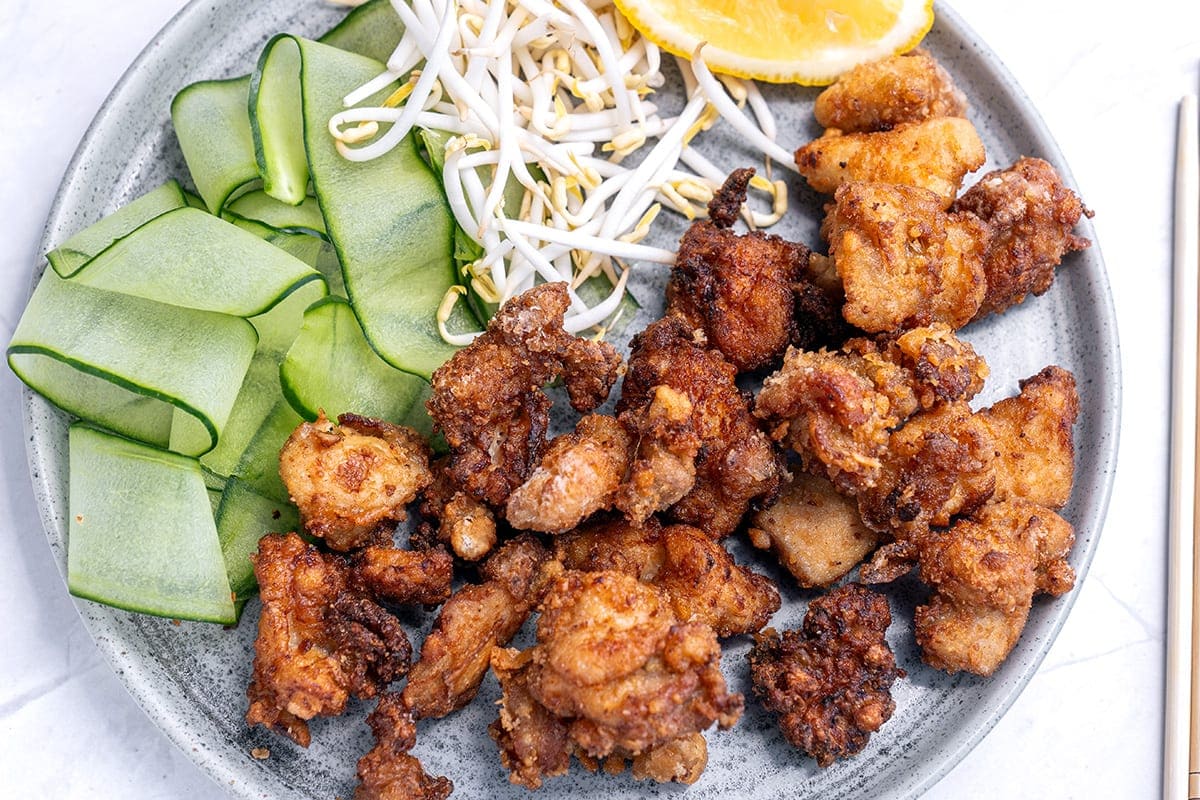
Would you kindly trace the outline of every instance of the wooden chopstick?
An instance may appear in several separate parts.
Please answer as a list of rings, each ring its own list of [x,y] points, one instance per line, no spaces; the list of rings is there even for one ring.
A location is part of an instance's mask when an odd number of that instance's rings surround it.
[[[1195,609],[1197,492],[1197,336],[1198,276],[1200,272],[1200,152],[1196,95],[1187,95],[1180,102],[1177,140],[1174,211],[1171,452],[1170,504],[1163,796],[1164,800],[1200,799],[1200,730],[1192,713],[1193,697],[1200,696],[1199,669],[1194,649],[1200,634],[1194,629],[1200,618]]]

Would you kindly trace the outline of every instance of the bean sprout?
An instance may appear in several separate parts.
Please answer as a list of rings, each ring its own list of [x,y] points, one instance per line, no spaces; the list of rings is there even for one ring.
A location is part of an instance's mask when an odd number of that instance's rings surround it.
[[[770,180],[772,160],[792,168],[790,154],[776,142],[776,122],[754,82],[712,74],[702,60],[702,44],[690,62],[678,58],[687,101],[677,117],[662,117],[652,94],[665,83],[660,49],[634,29],[609,0],[391,0],[406,31],[381,73],[344,97],[345,109],[330,118],[329,129],[339,152],[347,159],[366,162],[387,153],[416,127],[448,133],[441,177],[456,224],[483,250],[483,257],[462,267],[463,284],[448,291],[437,312],[438,329],[447,343],[466,344],[474,334],[453,333],[445,327],[456,303],[470,289],[486,303],[502,303],[539,281],[567,280],[572,301],[563,326],[570,332],[603,335],[619,313],[633,263],[673,264],[676,252],[641,244],[664,206],[694,220],[707,215],[707,205],[725,175],[689,143],[721,118],[765,158],[766,172],[750,184],[770,200],[770,213],[742,209],[747,223],[755,228],[774,224],[787,208],[784,182]],[[612,285],[603,298],[589,307],[574,290],[595,275],[607,275]],[[403,80],[383,104],[364,107],[363,103]],[[518,208],[509,189],[525,190]]]

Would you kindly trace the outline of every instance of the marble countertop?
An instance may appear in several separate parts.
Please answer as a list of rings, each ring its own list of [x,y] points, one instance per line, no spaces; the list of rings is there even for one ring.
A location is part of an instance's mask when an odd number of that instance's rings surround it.
[[[977,748],[925,796],[934,800],[970,797],[1147,798],[1159,794],[1163,676],[1169,366],[1171,189],[1176,103],[1182,93],[1196,90],[1200,66],[1200,3],[1146,0],[1134,8],[1079,2],[958,0],[953,5],[1009,67],[1042,114],[1071,165],[1079,192],[1097,213],[1094,223],[1115,295],[1123,360],[1124,402],[1119,465],[1108,519],[1089,575],[1079,588],[1075,608],[1036,676],[1013,707]],[[93,645],[61,581],[34,507],[22,433],[19,383],[8,370],[0,370],[0,462],[4,490],[0,495],[0,642],[0,795],[36,798],[221,799],[227,795],[155,728]],[[0,95],[7,113],[0,117],[0,219],[7,219],[0,258],[0,323],[7,342],[24,304],[44,219],[69,158],[106,94],[143,46],[182,5],[181,0],[123,0],[118,2],[3,0],[0,4]]]

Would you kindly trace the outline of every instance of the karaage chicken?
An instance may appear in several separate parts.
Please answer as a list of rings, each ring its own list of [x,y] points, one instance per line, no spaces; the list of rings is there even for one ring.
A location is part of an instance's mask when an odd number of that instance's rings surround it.
[[[941,117],[966,117],[967,98],[956,86],[947,71],[925,50],[916,50],[907,54],[894,56],[858,65],[842,75],[816,97],[813,114],[822,127],[837,129],[844,133],[868,132],[889,130],[900,124]]]
[[[654,513],[666,510],[685,496],[694,486],[696,478],[696,460],[702,443],[693,423],[693,406],[687,395],[666,385],[655,386],[649,404],[627,410],[620,417],[634,442],[632,458],[625,480],[619,489],[614,503],[633,523],[643,522]]]
[[[375,746],[358,761],[357,774],[360,782],[355,791],[354,800],[445,800],[453,790],[453,783],[445,777],[432,777],[426,773],[420,761],[409,753],[416,741],[415,724],[396,693],[384,693],[367,720],[375,740]]]
[[[412,429],[353,414],[341,414],[335,427],[322,413],[314,423],[303,422],[288,439],[280,452],[280,475],[300,515],[305,531],[324,540],[332,550],[349,551],[375,541],[390,541],[392,525],[406,516],[405,508],[432,480],[429,464],[430,449],[421,436]]]
[[[886,598],[857,584],[847,584],[811,602],[800,630],[787,630],[781,636],[771,628],[758,635],[749,656],[753,689],[766,708],[780,715],[780,726],[788,741],[814,758],[820,767],[830,766],[835,760],[859,753],[867,744],[871,733],[878,730],[891,716],[896,707],[890,692],[894,681],[905,674],[898,666],[884,635],[892,620]]]
[[[411,604],[434,605],[442,603],[450,596],[453,565],[452,557],[442,549],[408,550],[382,545],[371,545],[355,553],[351,561],[350,580],[370,596],[381,598],[395,604]]]
[[[434,480],[423,493],[419,511],[437,522],[436,529],[429,528],[429,522],[423,523],[421,536],[431,548],[435,541],[449,546],[455,555],[467,561],[479,561],[491,552],[498,539],[495,516],[489,507],[471,495],[457,488],[448,472],[449,458],[435,460],[432,466]]]

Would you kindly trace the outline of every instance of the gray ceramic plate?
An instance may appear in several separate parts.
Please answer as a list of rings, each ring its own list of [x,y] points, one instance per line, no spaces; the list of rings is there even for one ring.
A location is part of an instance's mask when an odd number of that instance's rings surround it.
[[[923,666],[910,634],[913,609],[923,598],[919,584],[904,581],[888,590],[896,620],[889,637],[910,677],[896,686],[897,712],[860,755],[823,771],[786,744],[773,720],[751,700],[744,718],[732,731],[711,733],[711,757],[706,773],[685,795],[692,798],[912,798],[931,786],[985,735],[1035,672],[1070,609],[1073,597],[1037,600],[1023,638],[1004,666],[990,679],[946,675]],[[370,746],[363,705],[352,706],[343,718],[315,722],[313,745],[306,751],[242,721],[258,609],[252,603],[240,628],[169,622],[80,601],[79,609],[91,633],[131,692],[164,732],[220,784],[240,798],[346,798],[354,788],[354,760]],[[171,21],[131,67],[101,110],[71,164],[47,224],[43,251],[166,178],[187,176],[169,121],[168,106],[175,91],[195,80],[248,73],[267,37],[280,30],[315,35],[331,26],[338,13],[317,0],[196,0]],[[983,403],[1015,393],[1017,380],[1053,362],[1071,369],[1078,376],[1083,412],[1076,430],[1077,476],[1073,498],[1065,513],[1079,534],[1071,560],[1082,580],[1100,533],[1115,464],[1119,408],[1119,361],[1111,297],[1100,254],[1095,247],[1069,257],[1051,291],[999,317],[970,327],[965,334],[989,360],[993,371]],[[1064,160],[1028,101],[997,59],[948,7],[937,7],[938,21],[925,44],[948,68],[973,102],[972,116],[989,150],[991,168],[1024,155],[1041,156],[1056,164],[1070,182]],[[496,685],[489,676],[476,703],[449,718],[422,724],[417,752],[431,772],[452,777],[459,797],[525,798],[526,790],[510,787],[485,729],[495,713]],[[33,479],[51,548],[65,566],[66,418],[30,393],[26,412]],[[626,798],[682,794],[683,787],[640,784],[625,776],[590,775],[577,767],[569,777],[553,780],[540,792],[543,797]],[[767,92],[779,115],[784,147],[794,147],[816,134],[811,119],[812,90],[773,87]],[[773,620],[775,627],[798,625],[809,598],[747,547],[735,545],[738,557],[773,575],[783,588],[784,608]],[[788,221],[775,231],[815,245],[819,199],[797,187]],[[702,145],[723,168],[758,163],[715,129]],[[748,691],[745,639],[727,641],[723,668],[734,689]],[[648,272],[634,288],[646,308],[638,327],[660,311],[662,275]],[[678,236],[683,224],[673,219],[657,233],[662,244]],[[432,617],[417,613],[405,619],[413,629],[427,629]],[[269,746],[270,759],[255,761],[249,751]]]

